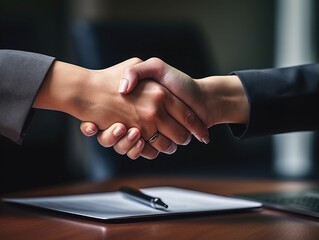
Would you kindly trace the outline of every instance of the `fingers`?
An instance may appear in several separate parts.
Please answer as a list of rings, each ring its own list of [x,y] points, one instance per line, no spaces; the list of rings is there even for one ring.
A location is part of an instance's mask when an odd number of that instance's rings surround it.
[[[206,144],[210,143],[209,142],[209,134],[207,126],[203,123],[197,115],[186,105],[183,102],[173,95],[171,95],[171,98],[167,105],[165,106],[167,111],[172,117],[174,119],[187,129],[190,132],[200,141]],[[164,130],[161,129],[161,132],[164,131],[163,133],[166,134]],[[163,124],[164,128],[166,125],[164,122]]]
[[[100,144],[104,147],[110,147],[114,145],[126,134],[127,130],[124,124],[120,123],[115,123],[108,128],[102,131],[99,131],[98,135],[97,133],[97,139]]]
[[[129,67],[125,72],[118,91],[123,94],[126,94],[132,91],[141,80],[146,79],[151,79],[157,81],[168,89],[191,108],[187,109],[183,109],[182,115],[178,115],[178,110],[174,110],[170,112],[173,117],[180,116],[177,121],[181,124],[198,139],[198,140],[207,144],[210,140],[207,125],[203,122],[205,115],[205,111],[200,111],[203,108],[199,102],[198,98],[201,94],[197,84],[193,79],[186,74],[174,68],[158,58],[151,58],[145,61]],[[202,116],[196,114],[191,109],[201,112],[203,112]]]
[[[135,128],[131,128],[123,135],[116,135],[115,137],[112,131],[120,127],[124,127],[124,125],[118,123],[111,126],[111,127],[106,130],[102,131],[98,136],[98,140],[101,145],[106,147],[113,146],[113,149],[118,153],[122,155],[126,154],[130,159],[136,159],[141,156],[147,159],[153,159],[157,157],[160,152],[168,154],[174,153],[177,149],[177,145],[169,139],[163,135],[159,133],[156,140],[152,144],[148,142],[146,144],[144,139],[141,138],[141,133],[139,129]]]
[[[145,143],[144,149],[143,150],[141,154],[141,156],[149,160],[153,160],[154,159],[159,155],[159,151],[153,147],[148,143]]]
[[[167,116],[159,118],[157,121],[158,132],[162,133],[158,136],[159,140],[154,142],[152,146],[156,147],[156,146],[160,147],[159,143],[164,137],[164,136],[169,136],[169,141],[170,140],[179,145],[187,145],[191,140],[191,133],[176,120],[169,115],[167,115]],[[161,149],[157,149],[160,150],[164,150],[164,146],[161,146]]]
[[[95,135],[98,131],[98,130],[97,126],[93,123],[89,122],[81,122],[80,127],[81,132],[86,136],[91,136]]]
[[[141,104],[139,116],[143,116],[140,121],[131,126],[140,126],[144,139],[149,139],[151,135],[158,131],[159,135],[155,141],[151,143],[143,140],[139,131],[133,130],[126,131],[125,126],[120,124],[112,126],[98,134],[97,138],[100,144],[105,147],[113,146],[116,152],[122,154],[126,154],[132,159],[142,156],[148,159],[153,159],[161,152],[171,154],[175,152],[178,145],[185,145],[189,143],[191,139],[191,133],[195,135],[199,140],[206,143],[209,141],[207,128],[195,113],[185,104],[180,100],[181,96],[176,97],[165,88],[166,94],[159,93],[159,99],[155,99],[154,107],[155,111],[149,111],[150,115],[143,114],[144,110],[150,107],[146,104]],[[174,89],[174,80],[176,80],[180,86],[176,92],[183,96],[187,95],[192,99],[196,99],[192,93],[195,85],[190,77],[173,68],[161,60],[156,58],[152,58],[144,62],[140,62],[140,60],[136,58],[136,65],[129,67],[123,76],[123,80],[119,87],[119,92],[125,93],[131,91],[141,79],[151,78],[166,86],[167,85]],[[91,136],[97,133],[97,127],[91,123],[83,123],[80,130],[87,136]],[[152,92],[150,99],[154,99]],[[141,95],[135,94],[135,98]],[[147,89],[154,89],[153,86]],[[159,103],[164,103],[161,107]],[[133,98],[133,102],[137,100]],[[181,80],[177,81],[179,77]],[[168,100],[165,100],[167,96]]]
[[[130,159],[134,160],[141,156],[147,159],[151,160],[156,158],[159,154],[161,152],[168,154],[171,154],[175,152],[177,148],[176,144],[164,136],[159,134],[158,138],[153,143],[145,142],[145,140],[141,138],[141,134],[138,128],[130,128],[127,132],[113,147],[116,152],[122,155],[126,154]],[[110,133],[104,133],[104,138],[105,135]]]
[[[137,64],[126,69],[122,80],[121,80],[118,91],[119,93],[126,94],[132,91],[138,83],[138,81],[145,79],[152,79],[157,81],[163,84],[164,79],[163,76],[164,75],[168,65],[164,62],[161,60],[157,58],[151,58],[143,62]]]
[[[156,158],[160,152],[162,152],[168,154],[173,154],[177,149],[177,144],[173,142],[166,137],[160,133],[159,132],[155,140],[151,142],[147,141],[141,154],[141,156],[147,159],[151,160]],[[158,150],[156,149],[160,149],[160,151]]]
[[[141,138],[141,133],[139,129],[134,127],[127,130],[125,126],[121,123],[116,123],[106,129],[102,131],[98,131],[96,125],[90,122],[82,122],[80,126],[82,133],[86,136],[91,136],[97,134],[97,139],[100,145],[104,147],[113,147],[116,152],[122,155],[126,154],[130,159],[134,160],[141,156],[147,159],[155,159],[161,151],[162,152],[168,154],[174,153],[177,149],[177,145],[169,139],[163,135],[159,134],[156,140],[152,143],[145,143],[145,140]]]
[[[159,132],[155,134],[157,135],[153,135],[151,139],[148,140],[148,144],[149,144],[154,148],[161,152],[168,154],[173,154],[177,149],[177,144],[172,141],[168,138]]]
[[[126,153],[126,154],[130,159],[134,160],[138,158],[140,156],[141,156],[143,149],[144,151],[145,146],[145,142],[142,138],[138,139],[136,143],[131,147],[129,149]]]
[[[157,138],[154,142],[150,143],[151,142],[145,142],[145,140],[139,137],[141,136],[139,129],[131,128],[113,147],[116,152],[123,155],[126,154],[130,159],[134,160],[141,156],[147,159],[151,160],[156,158],[160,152],[167,154],[173,154],[177,149],[177,145],[169,139],[163,135],[159,133]],[[133,134],[134,130],[138,131],[137,135]]]
[[[141,139],[141,134],[138,128],[130,128],[127,132],[113,147],[116,152],[123,155],[127,153],[132,149],[133,153],[132,151],[131,155],[137,155],[137,152],[141,153],[143,145],[144,145],[144,141],[145,140]]]
[[[116,152],[122,155],[127,154],[128,158],[134,159],[138,158],[141,154],[144,147],[145,141],[141,138],[141,134],[139,129],[135,128],[131,128],[127,131],[126,128],[122,123],[115,123],[110,127],[104,130],[98,132],[97,139],[100,145],[104,147],[112,147]]]
[[[199,137],[200,135],[199,140],[203,142],[208,142],[208,129],[195,114],[190,108],[168,90],[153,82],[143,82],[151,85],[152,93],[155,99],[155,103],[162,103],[163,108],[156,106],[153,108],[157,110],[155,111],[143,112],[139,114],[142,115],[147,119],[151,121],[156,123],[157,129],[152,131],[150,135],[144,136],[143,135],[144,139],[148,139],[157,131],[179,145],[186,145],[190,142],[191,138],[191,133]],[[149,129],[142,129],[143,133],[149,131]]]
[[[137,128],[131,128],[126,131],[126,126],[120,123],[116,123],[107,129],[99,132],[97,136],[97,139],[100,144],[105,147],[112,147],[118,153],[122,155],[127,155],[130,159],[134,160],[141,156],[147,159],[154,159],[158,156],[159,152],[158,150],[150,145],[145,143],[144,139],[141,138],[141,131]]]

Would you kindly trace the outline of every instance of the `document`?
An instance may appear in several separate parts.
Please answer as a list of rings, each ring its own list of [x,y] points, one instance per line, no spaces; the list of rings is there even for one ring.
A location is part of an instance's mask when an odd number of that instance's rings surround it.
[[[200,213],[233,211],[244,210],[249,210],[259,208],[263,205],[254,201],[218,195],[168,186],[160,186],[140,189],[143,193],[160,198],[168,205],[168,209],[156,209],[128,198],[121,191],[100,193],[95,193],[75,195],[24,198],[7,198],[1,199],[6,202],[22,204],[72,214],[103,220],[123,220],[127,219],[156,217],[185,214]]]

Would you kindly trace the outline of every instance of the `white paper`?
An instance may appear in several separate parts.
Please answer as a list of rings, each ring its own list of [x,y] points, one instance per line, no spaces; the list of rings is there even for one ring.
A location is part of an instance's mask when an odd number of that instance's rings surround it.
[[[69,213],[93,218],[106,220],[115,219],[123,219],[145,217],[166,215],[187,213],[210,212],[228,210],[234,210],[258,208],[262,206],[261,203],[252,201],[211,194],[190,190],[172,187],[154,187],[150,188],[141,189],[142,192],[151,196],[158,197],[169,206],[167,210],[158,210],[127,198],[120,192],[112,192],[62,196],[25,198],[6,198],[2,201],[17,203],[39,207],[67,213]]]

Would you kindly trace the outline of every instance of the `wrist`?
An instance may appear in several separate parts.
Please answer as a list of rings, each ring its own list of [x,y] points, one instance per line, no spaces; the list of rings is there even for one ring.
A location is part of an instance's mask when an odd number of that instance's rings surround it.
[[[79,113],[78,109],[78,105],[83,104],[84,94],[86,87],[87,81],[90,75],[90,70],[74,65],[58,61],[55,61],[52,65],[37,94],[32,107],[36,108],[54,110],[64,112],[77,117]]]
[[[206,100],[206,107],[209,117],[211,126],[216,124],[227,123],[237,123],[244,124],[248,123],[249,115],[249,105],[247,97],[243,86],[239,78],[235,75],[226,75],[222,76],[214,76],[203,79],[204,87],[204,93]]]
[[[249,120],[250,110],[250,105],[244,87],[242,83],[237,75],[228,75],[227,78],[231,86],[232,91],[231,92],[233,93],[231,98],[232,100],[230,103],[231,107],[229,123],[234,123],[247,124]]]

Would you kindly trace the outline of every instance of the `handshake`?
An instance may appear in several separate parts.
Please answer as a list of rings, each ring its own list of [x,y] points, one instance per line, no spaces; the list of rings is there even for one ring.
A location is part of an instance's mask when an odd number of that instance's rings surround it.
[[[229,124],[229,128],[234,137],[240,138],[299,131],[318,130],[319,113],[313,110],[313,103],[319,101],[319,64],[315,63],[281,68],[255,69],[236,71],[231,74],[194,79],[158,58],[151,58],[145,61],[138,58],[132,58],[106,69],[94,70],[59,61],[52,57],[39,54],[10,50],[0,50],[0,81],[1,109],[4,114],[0,115],[0,134],[21,143],[31,115],[31,108],[45,109],[64,112],[80,120],[81,124],[80,129],[85,136],[96,136],[99,143],[105,147],[113,147],[116,152],[135,160],[140,156],[153,160],[160,153],[173,154],[179,145],[186,145],[190,142],[193,134],[199,141],[207,144],[211,140],[207,129],[218,124]]]
[[[116,152],[122,155],[126,154],[130,159],[135,159],[141,156],[148,159],[155,159],[159,153],[173,154],[177,149],[178,145],[186,145],[190,142],[193,134],[201,142],[207,144],[210,140],[208,130],[213,125],[224,123],[247,123],[249,116],[249,104],[242,84],[237,75],[213,76],[197,79],[191,77],[157,58],[153,58],[143,61],[138,58],[132,58],[108,68],[99,70],[92,70],[59,61],[54,62],[35,99],[32,107],[62,111],[68,113],[81,121],[80,129],[85,136],[91,136],[96,135],[98,142],[105,147],[113,147]],[[68,81],[65,80],[67,75]]]

